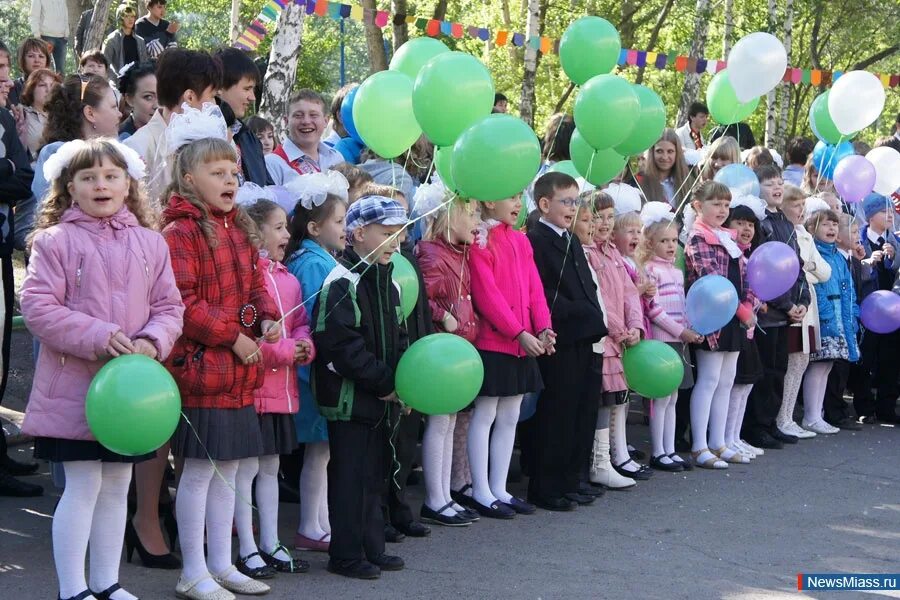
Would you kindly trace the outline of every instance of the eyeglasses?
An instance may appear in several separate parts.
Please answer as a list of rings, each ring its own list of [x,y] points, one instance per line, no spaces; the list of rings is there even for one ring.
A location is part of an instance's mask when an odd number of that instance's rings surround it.
[[[563,206],[570,207],[579,207],[585,205],[585,200],[580,198],[563,198],[557,199]]]

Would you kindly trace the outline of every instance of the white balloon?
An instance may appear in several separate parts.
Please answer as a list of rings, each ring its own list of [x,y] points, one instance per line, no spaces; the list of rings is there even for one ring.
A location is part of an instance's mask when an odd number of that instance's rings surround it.
[[[872,150],[866,155],[866,159],[870,161],[876,170],[876,179],[874,190],[877,193],[885,196],[889,196],[900,189],[900,153],[888,146],[882,146]]]
[[[729,79],[739,101],[746,102],[768,93],[783,79],[787,65],[787,54],[782,42],[773,35],[763,32],[755,32],[741,38],[734,46],[727,57]]]
[[[874,123],[881,114],[884,108],[886,96],[882,82],[876,75],[865,71],[851,71],[843,75],[835,82],[830,91],[828,99],[828,107],[829,113],[839,132],[845,136],[859,131]]]

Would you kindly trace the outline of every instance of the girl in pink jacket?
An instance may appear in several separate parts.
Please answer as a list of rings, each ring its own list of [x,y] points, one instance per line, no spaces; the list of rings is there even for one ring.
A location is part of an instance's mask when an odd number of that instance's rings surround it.
[[[35,437],[35,457],[63,464],[66,485],[53,517],[52,535],[60,598],[133,599],[133,595],[118,586],[118,573],[126,520],[126,500],[133,464],[156,455],[122,456],[100,445],[89,430],[85,414],[85,397],[95,373],[112,357],[136,353],[163,360],[181,333],[184,310],[169,259],[168,247],[161,235],[150,228],[156,224],[138,184],[145,171],[138,154],[111,139],[66,142],[44,165],[44,176],[52,183],[29,241],[31,253],[27,276],[20,295],[22,312],[27,326],[41,344],[23,431]],[[86,582],[84,569],[86,550],[91,543],[90,582]]]
[[[486,517],[510,519],[517,513],[531,514],[536,507],[507,493],[506,484],[522,398],[525,393],[539,391],[543,387],[536,357],[552,350],[555,335],[550,329],[550,315],[542,284],[533,259],[531,244],[524,234],[513,229],[522,208],[521,200],[517,197],[499,202],[485,202],[480,205],[483,220],[470,254],[472,300],[481,323],[474,343],[484,362],[484,382],[475,403],[468,434],[468,453],[473,486],[462,493],[473,496],[470,506]],[[490,475],[488,472],[490,444]]]
[[[278,475],[280,454],[291,454],[298,444],[293,415],[298,412],[300,402],[296,372],[296,366],[310,364],[315,356],[307,313],[304,307],[299,282],[282,263],[290,236],[287,224],[287,214],[277,203],[261,199],[245,208],[260,230],[260,254],[258,269],[262,272],[267,291],[277,305],[282,327],[281,337],[277,342],[260,344],[265,374],[264,384],[254,392],[255,405],[259,417],[263,448],[261,457],[240,459],[236,480],[237,501],[235,507],[235,519],[239,542],[239,555],[236,565],[239,571],[252,578],[269,578],[276,572],[299,573],[309,570],[309,564],[295,558],[278,540],[278,514],[279,500]],[[254,543],[251,492],[254,476],[257,480],[255,498],[259,516],[260,545]]]

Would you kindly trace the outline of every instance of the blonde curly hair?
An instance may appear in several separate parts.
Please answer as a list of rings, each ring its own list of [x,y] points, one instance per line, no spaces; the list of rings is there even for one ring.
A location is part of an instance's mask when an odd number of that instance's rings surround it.
[[[86,141],[84,147],[75,154],[63,170],[59,177],[51,181],[50,190],[44,198],[32,232],[28,237],[27,244],[29,251],[33,240],[37,233],[60,223],[63,214],[74,204],[68,186],[77,172],[99,165],[105,157],[116,166],[122,169],[129,178],[129,188],[124,204],[137,219],[141,226],[154,230],[158,228],[158,221],[150,207],[145,193],[140,182],[127,174],[128,166],[125,159],[118,150],[111,139],[97,138]]]

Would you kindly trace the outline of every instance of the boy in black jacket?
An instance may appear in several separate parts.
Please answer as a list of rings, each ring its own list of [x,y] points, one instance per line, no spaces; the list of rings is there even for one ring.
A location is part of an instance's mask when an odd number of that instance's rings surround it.
[[[550,172],[535,181],[534,196],[542,218],[527,234],[533,248],[535,263],[543,284],[556,336],[556,350],[538,359],[544,386],[534,418],[532,437],[533,460],[528,492],[529,501],[548,510],[571,511],[579,504],[590,504],[595,497],[579,493],[579,480],[583,466],[591,451],[598,406],[588,387],[593,344],[606,335],[607,331],[589,265],[579,240],[569,232],[579,210],[589,210],[581,206],[578,183],[568,174]]]
[[[328,501],[332,531],[328,568],[331,572],[353,578],[372,579],[379,577],[381,570],[401,570],[404,565],[402,558],[386,555],[382,501],[386,434],[384,430],[390,402],[398,401],[394,386],[394,373],[406,341],[400,325],[402,317],[399,293],[392,280],[391,256],[398,248],[398,235],[407,221],[404,208],[387,197],[369,196],[351,206],[347,214],[346,231],[349,246],[342,256],[342,262],[326,279],[316,311],[315,341],[318,352],[313,374],[316,397],[321,413],[327,418],[331,458],[328,465]]]

